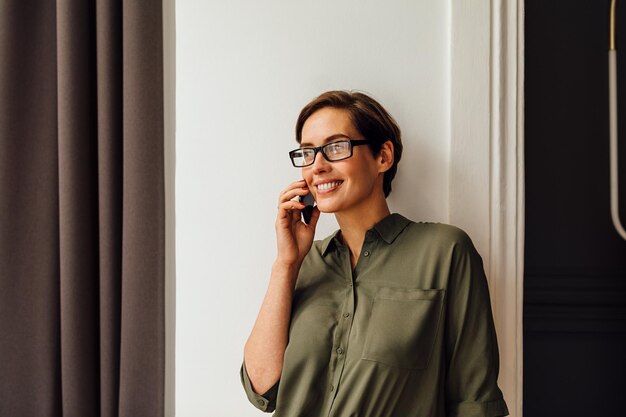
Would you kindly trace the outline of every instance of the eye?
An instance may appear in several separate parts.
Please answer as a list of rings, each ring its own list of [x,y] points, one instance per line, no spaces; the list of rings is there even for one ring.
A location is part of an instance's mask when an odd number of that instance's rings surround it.
[[[330,143],[326,148],[326,152],[332,154],[339,154],[343,151],[344,147],[342,143]]]
[[[305,158],[310,158],[315,154],[315,150],[310,148],[305,148],[301,150],[302,154]]]

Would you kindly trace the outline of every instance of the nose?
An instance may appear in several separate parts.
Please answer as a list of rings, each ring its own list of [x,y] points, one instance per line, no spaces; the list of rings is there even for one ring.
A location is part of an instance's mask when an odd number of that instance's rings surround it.
[[[324,156],[321,151],[315,155],[313,164],[309,166],[313,171],[316,174],[320,172],[325,172],[329,170],[330,163],[328,162]]]

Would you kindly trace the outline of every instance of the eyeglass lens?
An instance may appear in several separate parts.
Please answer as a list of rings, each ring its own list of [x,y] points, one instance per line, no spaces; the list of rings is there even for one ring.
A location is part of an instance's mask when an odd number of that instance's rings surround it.
[[[351,145],[349,141],[339,141],[335,142],[329,143],[322,147],[323,152],[329,161],[336,161],[349,157],[351,152]],[[305,166],[313,164],[315,157],[317,151],[313,148],[305,148],[293,151],[291,155],[294,165],[299,166]]]

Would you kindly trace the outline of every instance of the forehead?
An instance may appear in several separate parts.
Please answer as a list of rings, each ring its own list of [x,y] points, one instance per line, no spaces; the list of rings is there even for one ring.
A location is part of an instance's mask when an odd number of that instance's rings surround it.
[[[344,109],[339,109],[330,107],[326,107],[314,112],[305,122],[302,129],[302,141],[301,146],[319,146],[327,141],[332,140],[334,135],[344,135],[353,138],[359,134],[353,124],[348,111]]]

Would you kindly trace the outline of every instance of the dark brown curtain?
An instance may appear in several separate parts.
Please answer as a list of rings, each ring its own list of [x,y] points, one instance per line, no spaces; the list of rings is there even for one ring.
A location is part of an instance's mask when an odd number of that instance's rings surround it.
[[[161,1],[58,0],[0,0],[0,416],[15,417],[62,416],[163,417],[164,379],[164,235],[162,9]]]

